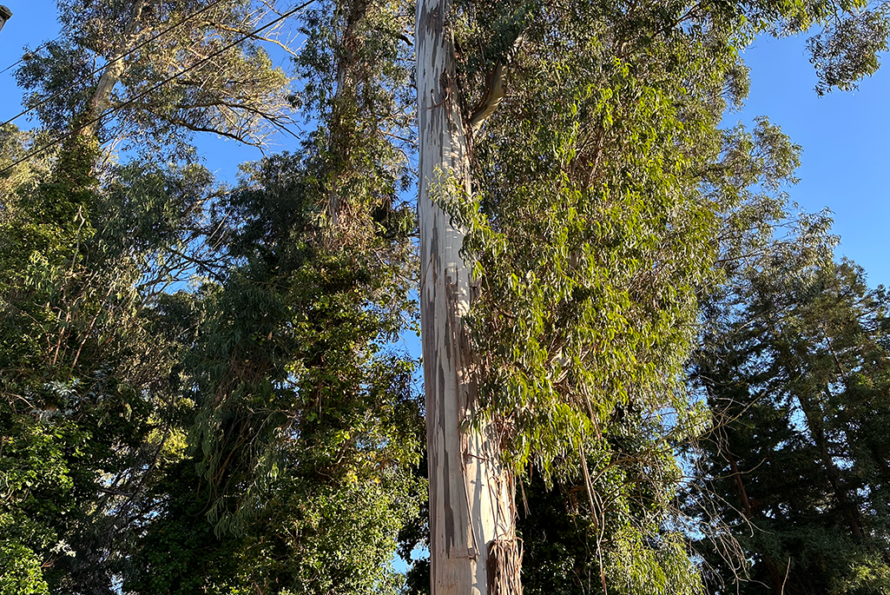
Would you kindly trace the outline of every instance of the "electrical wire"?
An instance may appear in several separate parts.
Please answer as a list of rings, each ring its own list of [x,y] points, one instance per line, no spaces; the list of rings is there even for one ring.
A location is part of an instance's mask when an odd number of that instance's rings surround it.
[[[25,56],[35,53],[39,51],[45,47],[61,39],[65,34],[60,34],[59,36],[52,40],[41,44],[36,48],[32,51],[28,51]],[[4,73],[26,60],[26,57],[23,57],[8,66],[2,70],[0,70],[0,74]]]
[[[125,53],[111,60],[102,66],[95,69],[89,73],[80,77],[63,90],[54,93],[27,109],[0,124],[1,128],[12,122],[44,105],[53,99],[75,88],[79,83],[105,69],[115,63],[128,57],[137,51],[185,23],[226,0],[214,0],[210,4],[185,17],[180,21],[161,31],[148,39],[141,42]],[[54,40],[46,43],[41,48],[62,38],[62,34]],[[16,63],[6,68],[8,69],[23,61],[24,57]]]
[[[0,71],[1,75],[26,60],[29,59],[28,56],[34,54],[49,45],[58,41],[64,37],[66,33],[62,32],[54,39],[40,44],[34,50],[30,50],[21,58],[12,64]],[[85,8],[90,8],[94,2],[92,2]]]
[[[18,165],[77,134],[96,123],[106,116],[122,109],[135,102],[170,82],[185,74],[240,43],[273,26],[312,4],[316,0],[307,0],[306,2],[282,14],[277,18],[263,26],[241,36],[241,37],[207,56],[189,67],[175,74],[168,77],[127,101],[106,111],[87,122],[80,127],[65,134],[53,141],[25,155],[0,171],[0,177]]]

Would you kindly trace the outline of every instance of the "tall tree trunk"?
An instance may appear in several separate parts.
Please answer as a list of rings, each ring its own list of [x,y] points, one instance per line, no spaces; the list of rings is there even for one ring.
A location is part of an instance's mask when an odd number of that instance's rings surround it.
[[[469,309],[474,288],[468,266],[460,254],[464,233],[452,223],[449,216],[430,200],[433,193],[445,191],[444,180],[452,179],[468,193],[470,189],[468,140],[457,100],[453,38],[446,26],[448,0],[419,0],[417,8],[416,35],[420,167],[419,196],[421,279],[421,305],[429,471],[431,582],[433,595],[453,595],[521,594],[520,555],[515,537],[514,476],[499,463],[499,445],[493,424],[474,431],[466,422],[476,408],[476,389],[472,376],[473,358],[462,319]]]
[[[808,427],[821,456],[826,474],[838,503],[838,507],[846,518],[852,534],[861,540],[864,536],[859,519],[859,512],[855,504],[850,500],[848,488],[844,485],[840,471],[830,454],[828,442],[824,427],[824,414],[820,405],[802,394],[798,394],[797,398],[806,419]]]
[[[121,42],[114,55],[105,67],[90,102],[90,106],[82,134],[94,136],[100,128],[102,115],[111,107],[111,98],[113,90],[126,71],[126,53],[132,49],[144,8],[147,0],[139,0],[132,5],[131,16],[123,33]]]
[[[343,31],[338,49],[340,53],[337,63],[336,74],[336,88],[332,102],[332,110],[329,126],[329,152],[334,159],[336,171],[328,181],[330,185],[327,191],[327,212],[332,229],[336,230],[340,224],[341,194],[337,178],[355,169],[351,166],[351,141],[356,131],[356,116],[350,113],[350,108],[356,100],[357,82],[357,68],[362,40],[357,31],[360,21],[366,17],[368,6],[367,0],[353,0],[344,4],[346,15]]]

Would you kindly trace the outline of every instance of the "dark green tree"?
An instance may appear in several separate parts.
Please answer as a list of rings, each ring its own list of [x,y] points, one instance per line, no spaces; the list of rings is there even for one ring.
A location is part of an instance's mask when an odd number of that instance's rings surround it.
[[[35,168],[15,188],[15,193],[2,196],[0,267],[5,272],[0,285],[0,400],[3,446],[0,453],[4,490],[0,536],[6,552],[4,565],[28,565],[36,574],[17,588],[57,592],[112,593],[113,575],[140,516],[151,512],[142,501],[158,463],[175,441],[175,385],[170,375],[175,361],[175,346],[157,332],[157,316],[139,283],[153,267],[148,265],[175,240],[157,217],[157,210],[169,213],[177,230],[187,217],[187,203],[201,196],[207,179],[200,170],[155,172],[137,165],[117,171],[117,185],[127,186],[131,192],[104,191],[91,172],[97,149],[86,137],[71,137],[45,172]],[[150,187],[151,175],[163,175],[170,185]],[[120,210],[130,208],[126,222],[113,216]],[[139,197],[138,206],[126,206],[126,200]]]
[[[887,536],[888,448],[885,429],[890,413],[887,300],[884,289],[868,289],[863,271],[851,262],[817,264],[785,245],[742,270],[707,307],[707,332],[694,360],[691,378],[715,416],[715,427],[705,444],[705,461],[697,481],[718,496],[708,513],[718,515],[741,545],[751,566],[746,573],[732,566],[708,540],[700,542],[700,550],[711,566],[711,589],[717,592],[762,592],[766,588],[778,593],[886,593],[890,572]]]
[[[124,589],[136,592],[189,592],[198,586],[213,593],[258,589],[295,593],[349,593],[396,592],[402,579],[389,568],[399,528],[417,513],[424,484],[412,471],[419,461],[421,411],[413,385],[414,362],[396,347],[398,335],[412,327],[414,307],[408,293],[416,276],[410,239],[415,217],[397,198],[409,170],[398,137],[408,138],[408,46],[399,34],[407,17],[398,3],[322,2],[308,10],[303,23],[307,38],[296,64],[306,80],[295,99],[320,125],[306,138],[301,155],[279,155],[247,167],[242,184],[214,204],[211,224],[223,269],[213,270],[193,297],[197,333],[183,367],[196,413],[191,439],[199,474],[192,477],[191,493],[178,495],[146,529],[146,539]],[[219,538],[196,550],[191,549],[211,526]],[[183,516],[183,511],[203,509],[210,519],[204,524]],[[223,567],[207,563],[226,558]]]
[[[409,272],[400,270],[408,261],[387,262],[379,258],[390,250],[400,255],[407,249],[403,213],[382,210],[378,212],[379,238],[373,245],[325,247],[321,200],[316,180],[298,157],[284,155],[259,163],[251,179],[217,206],[226,214],[226,256],[236,263],[217,284],[208,280],[193,298],[199,323],[197,337],[184,364],[189,396],[198,410],[192,434],[200,473],[172,482],[180,488],[157,495],[170,501],[149,525],[125,589],[135,592],[190,592],[199,585],[213,593],[252,588],[252,584],[297,593],[391,591],[394,578],[387,569],[398,529],[416,509],[422,484],[417,484],[409,468],[419,458],[419,408],[412,385],[413,362],[392,347],[397,335],[404,328]],[[207,561],[226,558],[230,574]],[[190,545],[207,533],[201,548],[192,551]]]

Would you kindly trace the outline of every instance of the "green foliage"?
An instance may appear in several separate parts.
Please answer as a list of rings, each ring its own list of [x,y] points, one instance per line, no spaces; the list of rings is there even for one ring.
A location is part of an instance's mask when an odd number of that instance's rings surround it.
[[[523,541],[523,590],[530,595],[549,593],[560,594],[591,593],[687,593],[700,591],[700,583],[697,571],[687,555],[683,535],[647,525],[647,510],[635,510],[629,523],[617,527],[614,515],[609,521],[609,526],[605,528],[595,514],[591,514],[585,485],[565,485],[548,488],[541,477],[536,477],[522,490],[525,513],[521,513],[518,525]]]
[[[75,512],[76,499],[73,493],[74,483],[70,466],[79,460],[86,436],[70,423],[48,425],[15,413],[6,403],[0,405],[0,436],[0,481],[2,485],[0,515],[0,592],[11,595],[49,593],[43,565],[47,559],[70,556],[71,552],[61,535],[66,528],[65,516]]]
[[[215,536],[213,525],[206,519],[207,498],[195,492],[196,478],[194,471],[195,461],[190,458],[170,461],[161,468],[161,478],[152,488],[150,497],[162,502],[157,517],[147,524],[124,569],[123,591],[127,593],[168,593],[172,595],[184,595],[198,592],[215,593],[231,593],[238,585],[232,585],[232,577],[237,576],[238,564],[236,557],[246,541],[242,538],[230,537],[220,539]]]
[[[710,576],[716,590],[722,582],[744,593],[761,592],[765,585],[789,593],[880,593],[885,591],[887,571],[886,447],[887,399],[887,302],[883,289],[868,290],[862,270],[850,263],[817,262],[779,244],[771,252],[739,271],[709,307],[707,335],[695,359],[693,378],[719,423],[705,449],[704,463],[698,481],[714,490],[720,499],[696,501],[699,513],[722,521],[739,543],[750,566],[748,583],[733,575],[731,561],[720,558],[719,542],[701,541],[700,550],[713,568]],[[709,528],[702,537],[718,527],[712,521]]]
[[[752,134],[740,129],[722,132],[718,127],[732,91],[744,92],[744,69],[738,57],[742,25],[708,26],[719,17],[705,12],[685,16],[680,6],[640,6],[631,17],[614,13],[602,6],[567,6],[540,10],[529,23],[512,65],[511,95],[475,140],[473,194],[467,198],[440,180],[440,200],[469,231],[465,248],[482,288],[470,316],[476,352],[482,355],[482,396],[487,415],[504,423],[505,452],[518,469],[535,460],[547,472],[576,473],[579,448],[609,456],[602,440],[615,409],[629,406],[648,413],[670,408],[678,414],[664,440],[675,441],[700,425],[699,413],[688,408],[677,384],[695,335],[698,290],[713,282],[720,235],[749,224],[757,208],[762,218],[781,208],[781,197],[766,198],[749,189],[761,184],[767,197],[794,171],[798,153],[769,122],[761,121]]]
[[[467,92],[469,106],[491,82],[485,78],[495,63],[509,64],[509,96],[473,138],[472,187],[469,195],[447,178],[438,180],[437,200],[467,232],[464,249],[480,289],[469,315],[481,405],[478,418],[497,426],[504,457],[520,474],[534,464],[548,481],[585,485],[589,513],[603,532],[593,549],[612,588],[630,591],[700,590],[681,542],[671,529],[683,473],[673,450],[702,432],[709,416],[702,402],[689,401],[682,385],[685,362],[695,344],[699,318],[699,296],[715,285],[734,262],[767,243],[786,207],[781,185],[792,180],[800,150],[764,119],[751,131],[719,128],[727,105],[739,105],[747,88],[746,70],[738,54],[756,34],[798,32],[830,19],[836,8],[828,3],[724,3],[702,4],[643,2],[621,10],[610,4],[455,3],[454,16],[460,74],[457,87]],[[851,80],[863,72],[851,59],[874,51],[870,45],[844,56]],[[585,464],[591,479],[580,479]]]
[[[13,167],[13,163],[24,158],[35,139],[39,142],[43,141],[38,133],[31,131],[27,132],[19,130],[14,124],[8,124],[0,128],[0,168],[4,173],[0,174],[0,219],[9,218],[16,203],[16,191],[21,187],[33,181],[40,175],[46,175],[48,167],[47,155],[36,156],[28,161]]]
[[[413,182],[412,4],[324,0],[299,16],[298,88],[286,99],[289,80],[253,38],[206,64],[198,63],[269,17],[258,2],[63,2],[59,3],[66,35],[30,55],[17,75],[46,130],[24,133],[9,126],[0,131],[0,167],[5,168],[52,134],[75,129],[105,109],[122,108],[97,129],[100,141],[121,140],[142,157],[94,170],[100,151],[88,134],[74,135],[57,154],[37,156],[2,174],[0,198],[0,594],[114,593],[119,578],[126,593],[396,593],[404,581],[389,568],[399,530],[406,544],[422,541],[422,407],[414,387],[415,362],[395,347],[401,333],[414,327],[413,213],[398,198]],[[792,180],[800,150],[764,119],[751,130],[718,128],[728,106],[740,106],[748,85],[739,51],[759,33],[787,34],[827,26],[810,44],[822,91],[848,88],[875,70],[888,33],[884,14],[853,2],[635,2],[460,2],[449,16],[459,46],[455,92],[467,117],[496,64],[510,63],[509,97],[473,139],[473,195],[462,196],[441,179],[440,200],[469,231],[466,247],[482,291],[468,319],[478,359],[483,416],[498,424],[505,457],[526,480],[532,514],[522,521],[528,592],[695,593],[703,588],[678,534],[676,495],[685,471],[675,453],[707,422],[707,408],[740,419],[725,430],[731,444],[761,503],[746,519],[727,506],[720,512],[753,561],[752,578],[764,581],[790,557],[791,592],[869,593],[887,590],[886,525],[885,296],[866,290],[854,266],[807,269],[827,227],[824,216],[802,221],[803,250],[783,252],[781,275],[754,262],[770,245],[786,207],[781,185]],[[269,128],[289,123],[288,106],[300,107],[319,128],[306,136],[301,155],[277,155],[244,167],[243,181],[232,191],[216,188],[211,173],[192,163],[191,134],[207,130],[260,145]],[[685,359],[699,335],[700,301],[724,275],[750,285],[711,296],[703,313],[717,333],[747,329],[739,349],[696,364],[723,375],[732,408],[690,402],[682,386]],[[93,64],[126,54],[113,89],[103,98]],[[715,449],[705,476],[727,502],[736,497]],[[744,317],[768,320],[780,294],[794,316],[749,328]],[[133,48],[200,9],[205,12],[134,53]],[[728,566],[702,544],[701,555],[725,576]],[[142,95],[173,72],[191,67],[189,75]],[[424,564],[418,563],[406,586],[419,590]],[[791,395],[814,405],[795,416]],[[746,538],[746,521],[763,529]],[[755,313],[741,298],[760,298]]]
[[[223,48],[268,22],[269,6],[244,0],[216,2],[188,1],[123,2],[108,0],[87,4],[78,0],[58,0],[64,35],[32,52],[16,72],[17,84],[28,91],[24,105],[34,110],[45,127],[56,132],[67,131],[76,118],[87,116],[81,123],[87,125],[105,115],[95,128],[101,141],[124,140],[148,155],[164,152],[182,157],[192,154],[190,142],[194,132],[211,132],[261,146],[271,130],[289,123],[286,96],[290,80],[273,62],[259,41],[275,38],[274,30],[261,32],[222,52]],[[99,85],[102,76],[116,84],[106,90]],[[169,84],[160,84],[174,73],[184,73]],[[107,64],[105,69],[95,69],[96,62]]]
[[[412,324],[414,307],[407,297],[416,274],[409,268],[414,215],[396,197],[407,169],[402,154],[386,135],[402,134],[409,121],[403,111],[408,70],[403,42],[387,34],[406,19],[398,5],[331,4],[320,4],[305,15],[306,42],[296,65],[310,77],[295,99],[320,118],[322,126],[306,140],[304,156],[282,154],[245,167],[241,185],[213,204],[211,228],[222,239],[222,269],[207,269],[212,275],[198,288],[193,306],[197,333],[183,362],[190,398],[199,407],[191,435],[203,489],[183,497],[186,505],[209,512],[203,523],[185,519],[179,509],[166,511],[148,527],[149,540],[165,540],[163,550],[196,552],[191,556],[157,555],[158,548],[148,541],[126,586],[138,592],[153,589],[186,593],[198,585],[214,593],[272,589],[294,593],[396,593],[402,579],[389,568],[400,527],[416,514],[424,484],[412,473],[421,449],[420,408],[413,387],[414,362],[393,348],[399,334]],[[192,547],[211,526],[215,536],[211,544],[195,551]]]
[[[5,540],[0,545],[0,594],[5,595],[44,595],[49,593],[47,585],[43,579],[40,564],[40,559],[29,549],[19,544],[11,544]]]
[[[409,471],[419,457],[419,406],[412,385],[414,363],[393,348],[397,335],[414,319],[407,292],[415,275],[409,267],[414,216],[395,199],[407,171],[402,151],[386,135],[402,135],[410,123],[407,46],[394,35],[410,16],[401,6],[325,5],[306,16],[307,45],[298,66],[329,85],[299,95],[323,123],[308,139],[305,158],[278,156],[255,167],[235,193],[223,197],[204,168],[160,162],[166,156],[191,158],[190,132],[208,130],[258,143],[268,126],[285,122],[283,89],[289,81],[252,39],[202,66],[196,62],[262,22],[265,8],[246,2],[105,3],[75,11],[72,3],[60,3],[68,35],[30,56],[18,75],[45,126],[58,132],[71,129],[107,108],[124,108],[97,130],[100,138],[138,143],[140,159],[104,167],[101,186],[92,173],[96,150],[64,150],[51,174],[33,184],[34,162],[13,170],[4,199],[2,268],[16,273],[2,282],[4,399],[17,426],[31,428],[29,436],[55,435],[42,451],[33,439],[5,449],[9,470],[30,470],[39,455],[58,464],[45,500],[65,509],[41,516],[25,495],[10,496],[9,526],[32,527],[29,538],[8,531],[10,547],[28,547],[50,592],[111,592],[114,575],[132,592],[254,592],[258,585],[283,592],[394,592],[401,581],[388,567],[402,520],[414,515],[424,485]],[[108,62],[200,9],[203,18],[190,19],[103,73],[117,85],[106,97],[84,76],[97,58]],[[21,156],[29,139],[12,131],[3,137],[3,163]],[[176,69],[197,66],[186,76],[141,98],[141,93]],[[209,276],[193,290],[170,293],[167,289],[195,272]],[[347,52],[336,46],[341,29],[356,44]],[[312,51],[339,56],[334,63],[311,59]],[[356,534],[349,549],[341,546],[345,534]]]
[[[136,286],[149,269],[151,259],[169,239],[146,223],[155,213],[133,213],[131,229],[108,225],[108,215],[120,211],[126,192],[105,193],[91,171],[97,151],[87,137],[73,137],[61,151],[48,174],[34,169],[31,181],[18,186],[16,197],[4,197],[5,216],[0,224],[0,266],[6,271],[0,284],[0,402],[3,445],[0,449],[0,467],[7,490],[0,513],[4,547],[27,548],[38,562],[39,578],[52,592],[90,591],[110,594],[117,565],[124,556],[134,523],[152,507],[141,499],[164,449],[174,442],[171,372],[174,351],[160,331],[164,329]]]
[[[811,61],[815,66],[819,79],[816,91],[822,95],[834,88],[846,91],[857,88],[859,79],[875,74],[880,64],[878,53],[888,51],[888,34],[890,34],[890,24],[887,4],[882,4],[875,10],[858,13],[836,20],[822,32],[808,40],[808,48],[811,54]]]
[[[198,296],[202,329],[186,363],[194,400],[201,406],[192,438],[202,457],[199,470],[213,491],[210,517],[225,540],[230,534],[245,540],[237,555],[240,573],[254,581],[275,582],[295,592],[366,592],[388,582],[386,561],[393,555],[397,530],[416,509],[419,490],[408,466],[417,463],[419,444],[419,408],[411,388],[413,363],[392,350],[391,344],[406,323],[408,276],[404,271],[405,239],[399,232],[390,238],[383,219],[378,240],[363,240],[328,250],[319,223],[314,177],[299,158],[284,155],[263,161],[246,182],[217,207],[226,214],[230,257],[244,263],[232,269],[220,284],[206,283]]]
[[[317,118],[320,127],[307,138],[313,155],[312,172],[319,202],[316,206],[327,222],[326,241],[354,243],[379,231],[379,217],[385,213],[389,232],[408,233],[416,226],[413,213],[400,203],[399,191],[405,191],[413,182],[407,156],[414,151],[413,140],[414,98],[412,80],[413,65],[410,41],[403,32],[412,27],[413,15],[410,7],[399,1],[371,3],[356,1],[319,2],[307,11],[302,30],[307,37],[295,62],[302,84],[291,100],[304,110],[307,118]]]

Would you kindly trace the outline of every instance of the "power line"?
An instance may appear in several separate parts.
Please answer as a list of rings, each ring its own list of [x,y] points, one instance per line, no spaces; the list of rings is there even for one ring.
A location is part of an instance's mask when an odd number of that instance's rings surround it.
[[[56,38],[50,41],[42,43],[36,48],[32,51],[28,51],[24,56],[12,64],[8,66],[2,70],[0,70],[0,74],[2,74],[26,60],[30,54],[33,54],[39,51],[45,47],[63,38],[65,34],[64,32],[59,34]],[[94,2],[91,2],[90,6],[84,7],[89,9]]]
[[[44,105],[53,99],[73,89],[82,81],[90,77],[107,68],[113,64],[126,58],[135,52],[192,19],[196,17],[224,1],[225,0],[215,0],[203,8],[185,17],[178,22],[148,39],[141,42],[125,53],[113,59],[102,66],[95,69],[89,73],[80,77],[63,90],[56,92],[40,101],[36,104],[0,124],[1,128],[21,117]],[[40,47],[44,47],[60,39],[62,35],[56,38]],[[24,60],[24,58],[5,69],[7,70]]]
[[[80,127],[29,153],[0,171],[0,177],[18,165],[56,145],[96,123],[106,116],[122,109],[151,93],[166,84],[194,69],[245,40],[273,26],[315,2],[315,0],[310,0],[282,14],[277,18],[263,26],[241,36],[241,37],[207,56],[189,67],[175,74],[168,77],[141,93],[123,103],[108,110],[84,124]]]
[[[62,38],[65,34],[60,34],[59,36],[52,40],[41,44],[34,50],[26,53],[25,56],[35,53],[39,51],[45,47],[57,41]],[[26,60],[27,58],[23,57],[0,71],[0,75],[4,73]]]

